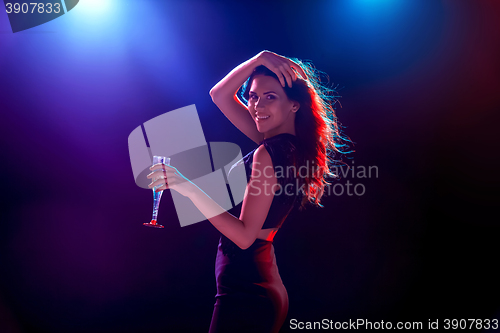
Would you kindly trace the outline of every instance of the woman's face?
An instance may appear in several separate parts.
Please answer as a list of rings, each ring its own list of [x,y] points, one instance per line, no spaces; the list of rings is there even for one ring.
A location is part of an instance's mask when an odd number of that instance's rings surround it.
[[[258,131],[264,134],[264,139],[282,133],[290,133],[295,135],[295,113],[300,105],[296,102],[289,100],[279,81],[272,77],[265,75],[256,75],[253,79],[249,92],[248,109],[256,124]]]

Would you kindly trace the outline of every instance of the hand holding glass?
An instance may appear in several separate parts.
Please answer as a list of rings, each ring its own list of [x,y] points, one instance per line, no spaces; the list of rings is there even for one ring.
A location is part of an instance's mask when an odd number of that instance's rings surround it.
[[[153,205],[153,211],[152,218],[151,222],[147,223],[143,223],[143,225],[156,228],[164,228],[164,226],[157,223],[157,218],[159,206],[163,190],[156,192],[155,190],[160,186],[156,186],[154,187],[153,188],[153,196],[154,200]],[[153,159],[153,165],[160,163],[168,165],[170,165],[170,158],[165,157],[161,156],[154,156]],[[161,178],[161,172],[158,172],[158,177],[153,177],[153,182]]]

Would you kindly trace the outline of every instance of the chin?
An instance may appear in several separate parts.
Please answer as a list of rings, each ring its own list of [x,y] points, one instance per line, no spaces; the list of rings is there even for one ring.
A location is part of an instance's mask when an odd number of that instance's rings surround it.
[[[266,126],[261,126],[257,125],[257,130],[261,133],[263,134],[269,131],[271,129]]]

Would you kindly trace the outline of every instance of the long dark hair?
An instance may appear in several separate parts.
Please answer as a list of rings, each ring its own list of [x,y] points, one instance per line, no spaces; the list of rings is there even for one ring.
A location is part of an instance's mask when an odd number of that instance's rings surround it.
[[[326,185],[331,185],[326,179],[331,178],[338,178],[338,175],[332,172],[332,167],[345,163],[335,157],[341,154],[353,153],[348,144],[353,142],[342,134],[341,125],[336,116],[334,106],[337,102],[338,96],[335,89],[329,88],[321,82],[321,73],[311,63],[307,63],[295,58],[288,58],[300,66],[308,76],[306,80],[297,75],[297,80],[292,83],[292,87],[285,85],[284,90],[288,98],[299,103],[300,107],[295,116],[295,130],[299,145],[299,166],[307,166],[307,176],[300,175],[303,187],[302,191],[303,195],[300,209],[303,209],[308,201],[317,206],[323,207],[320,202]],[[262,65],[255,68],[252,74],[242,86],[240,92],[243,99],[248,104],[249,92],[254,76],[261,74],[273,77],[279,81],[275,73]],[[296,168],[298,177],[298,168]]]

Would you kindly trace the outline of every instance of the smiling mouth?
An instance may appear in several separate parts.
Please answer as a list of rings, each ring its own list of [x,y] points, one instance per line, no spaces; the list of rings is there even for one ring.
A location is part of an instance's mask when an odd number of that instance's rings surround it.
[[[262,121],[267,119],[271,116],[255,116],[256,120],[258,121]]]

